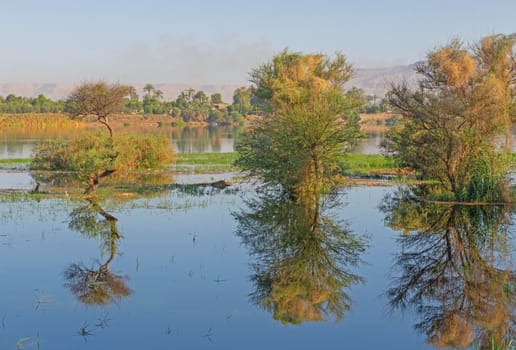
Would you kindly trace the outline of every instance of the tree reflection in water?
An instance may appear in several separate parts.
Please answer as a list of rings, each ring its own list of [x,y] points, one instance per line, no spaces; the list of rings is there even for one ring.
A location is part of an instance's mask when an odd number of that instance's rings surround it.
[[[252,265],[254,272],[251,278],[257,288],[251,295],[252,301],[273,314],[273,318],[287,324],[294,324],[311,321],[321,321],[333,318],[337,321],[341,320],[344,314],[350,307],[351,301],[346,289],[363,280],[351,271],[360,261],[360,255],[365,251],[366,239],[350,232],[346,225],[333,221],[331,217],[323,213],[328,207],[328,202],[322,205],[316,200],[299,199],[295,201],[269,196],[264,196],[256,200],[247,201],[248,210],[234,214],[238,222],[237,234],[248,248],[255,261]]]
[[[493,345],[506,349],[515,336],[515,311],[516,275],[512,254],[514,250],[510,237],[511,217],[515,208],[504,206],[465,206],[418,202],[409,200],[404,194],[385,198],[382,208],[387,215],[387,222],[392,228],[406,231],[398,240],[402,250],[396,257],[394,269],[398,274],[387,293],[392,309],[414,308],[421,320],[415,327],[426,334],[428,342],[437,347],[465,348],[471,346],[481,349],[491,349]]]
[[[108,256],[107,260],[103,263],[97,262],[98,267],[87,266],[83,263],[73,263],[66,269],[64,274],[65,280],[65,287],[69,288],[74,295],[83,303],[87,305],[106,305],[110,303],[116,302],[125,297],[129,296],[132,292],[126,284],[127,280],[126,276],[113,273],[109,270],[109,266],[116,256],[117,247],[117,243],[121,236],[118,231],[117,223],[118,219],[107,212],[94,200],[90,198],[88,205],[74,209],[71,214],[71,220],[68,227],[73,230],[88,238],[96,238],[101,240],[101,253]]]

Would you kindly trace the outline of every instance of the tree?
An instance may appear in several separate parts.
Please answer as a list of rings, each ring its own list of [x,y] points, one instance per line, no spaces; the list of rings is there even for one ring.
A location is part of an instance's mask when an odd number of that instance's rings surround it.
[[[106,126],[111,137],[114,135],[108,119],[112,114],[123,112],[125,98],[134,94],[134,88],[130,86],[115,84],[108,84],[104,82],[96,82],[94,83],[85,83],[76,88],[69,96],[67,100],[68,110],[73,118],[80,118],[89,115],[93,115],[97,117],[98,122]]]
[[[211,104],[219,104],[223,103],[221,94],[219,93],[213,93],[215,94],[211,94],[210,99]]]
[[[195,91],[193,88],[189,88],[181,92],[181,96],[185,98],[187,101],[191,102]]]
[[[152,84],[149,83],[144,86],[143,91],[145,92],[146,96],[150,97],[152,92],[156,89],[155,88]]]
[[[344,94],[343,85],[352,75],[352,67],[340,53],[334,59],[320,54],[305,54],[291,53],[286,50],[267,63],[253,70],[251,74],[251,80],[255,85],[253,89],[254,95],[266,116],[258,121],[237,146],[239,153],[237,163],[251,174],[261,177],[267,185],[280,185],[284,192],[295,198],[301,195],[311,195],[318,196],[323,192],[329,190],[340,167],[337,159],[339,154],[360,136],[358,116],[349,114],[358,103],[351,97]]]
[[[236,111],[242,115],[246,115],[253,110],[252,101],[253,91],[251,87],[240,87],[234,91],[233,96],[233,103],[231,107],[232,111]]]
[[[417,91],[411,91],[404,85],[394,86],[388,95],[389,104],[404,117],[401,124],[391,130],[387,138],[386,149],[406,165],[418,171],[422,178],[437,180],[441,189],[455,200],[478,201],[499,201],[508,199],[505,188],[509,163],[506,156],[497,149],[495,140],[502,132],[507,135],[506,145],[510,143],[510,122],[516,115],[515,103],[516,99],[516,57],[512,51],[515,41],[505,36],[493,36],[484,39],[473,50],[469,50],[456,40],[445,46],[428,54],[428,60],[418,66],[415,70],[422,75]]]
[[[158,100],[162,100],[163,98],[163,92],[160,90],[155,90],[154,93],[154,98],[156,98]]]
[[[197,92],[193,95],[193,101],[197,102],[201,104],[207,103],[208,101],[208,97],[204,91],[201,90]]]

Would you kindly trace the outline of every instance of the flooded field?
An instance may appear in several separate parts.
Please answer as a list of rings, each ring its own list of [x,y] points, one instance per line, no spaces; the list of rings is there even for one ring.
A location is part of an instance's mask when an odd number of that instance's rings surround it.
[[[516,233],[514,206],[464,206],[411,201],[404,187],[380,182],[374,187],[359,186],[340,190],[336,196],[324,197],[320,203],[285,201],[252,183],[238,182],[222,190],[198,184],[231,179],[240,174],[164,174],[153,191],[138,194],[120,191],[96,197],[69,196],[67,190],[52,196],[29,194],[37,182],[26,170],[0,171],[1,189],[18,189],[0,195],[0,277],[4,282],[0,297],[0,349],[122,349],[126,348],[235,349],[291,348],[302,349],[333,349],[337,343],[353,348],[429,349],[447,347],[491,350],[491,342],[508,343],[514,336],[516,277],[514,266]],[[177,152],[232,152],[242,129],[235,128],[195,129],[168,130]],[[0,139],[0,158],[28,158],[42,137],[29,138],[9,134]],[[354,152],[377,153],[384,135],[377,134],[363,140]]]
[[[161,130],[156,127],[156,133],[165,132],[173,141],[174,150],[179,153],[230,152],[234,152],[234,145],[243,131],[243,127],[216,127],[210,128],[204,127],[190,128],[187,127],[183,128],[170,128]],[[67,135],[40,135],[36,137],[11,132],[0,134],[0,159],[17,158],[28,158],[32,156],[33,149],[43,140],[47,138],[65,137]],[[379,145],[383,138],[383,134],[371,134],[368,138],[360,141],[355,150],[358,153],[380,153]]]
[[[0,198],[0,259],[3,287],[0,293],[0,348],[81,349],[168,348],[195,349],[334,348],[338,343],[350,348],[369,348],[423,349],[459,344],[477,348],[488,341],[514,335],[515,289],[514,252],[515,244],[514,207],[466,207],[415,203],[403,200],[398,187],[360,187],[342,190],[336,198],[325,198],[320,206],[294,206],[257,193],[253,187],[243,184],[225,189],[178,187],[147,197],[135,198],[119,196],[104,200],[40,199],[5,195]],[[453,322],[459,333],[445,332]],[[302,235],[309,229],[314,235]]]

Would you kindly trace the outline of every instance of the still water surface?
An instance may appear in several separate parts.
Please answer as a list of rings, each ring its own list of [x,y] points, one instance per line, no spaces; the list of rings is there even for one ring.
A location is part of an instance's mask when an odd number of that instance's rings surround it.
[[[0,202],[0,278],[3,282],[0,292],[0,348],[81,349],[332,349],[344,347],[354,349],[432,349],[431,345],[454,344],[464,338],[469,344],[493,336],[487,330],[505,326],[505,336],[514,335],[515,289],[514,252],[515,212],[508,208],[425,207],[396,200],[397,187],[360,187],[349,189],[319,215],[313,216],[313,206],[295,207],[258,196],[252,188],[242,185],[238,190],[222,191],[206,189],[201,195],[179,187],[152,198],[102,202],[86,201],[13,199],[3,196]],[[452,322],[463,333],[453,336],[444,331]],[[405,306],[395,300],[405,292]],[[314,236],[299,234],[315,227]]]
[[[233,152],[235,143],[238,139],[243,131],[243,127],[220,127],[209,127],[156,129],[156,132],[163,132],[170,137],[175,151],[179,153],[208,153]],[[25,134],[9,133],[0,134],[0,159],[17,158],[28,158],[32,156],[32,152],[42,140],[50,138],[64,137],[57,135],[41,135],[41,137],[27,137]],[[366,139],[362,139],[353,152],[360,153],[379,153],[379,145],[383,138],[383,134],[372,134]]]
[[[233,152],[235,143],[238,140],[244,129],[243,127],[227,126],[220,126],[216,127],[195,127],[173,128],[156,128],[156,133],[164,133],[172,139],[174,150],[179,153],[208,153]],[[48,134],[37,137],[30,137],[22,133],[13,132],[8,132],[0,133],[0,159],[15,158],[30,158],[34,149],[43,139],[63,137],[67,135]],[[365,139],[360,140],[358,145],[351,151],[355,153],[372,154],[377,154],[381,152],[380,144],[384,140],[385,135],[381,133],[369,133]],[[516,140],[516,125],[512,127],[513,140]],[[516,143],[513,143],[513,151],[516,151]]]

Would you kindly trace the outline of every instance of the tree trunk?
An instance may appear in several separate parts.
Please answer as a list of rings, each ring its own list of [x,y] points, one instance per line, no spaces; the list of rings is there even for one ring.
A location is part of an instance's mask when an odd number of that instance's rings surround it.
[[[104,116],[98,116],[98,121],[102,124],[104,124],[108,130],[111,138],[113,137],[113,131],[108,122],[108,118]]]

